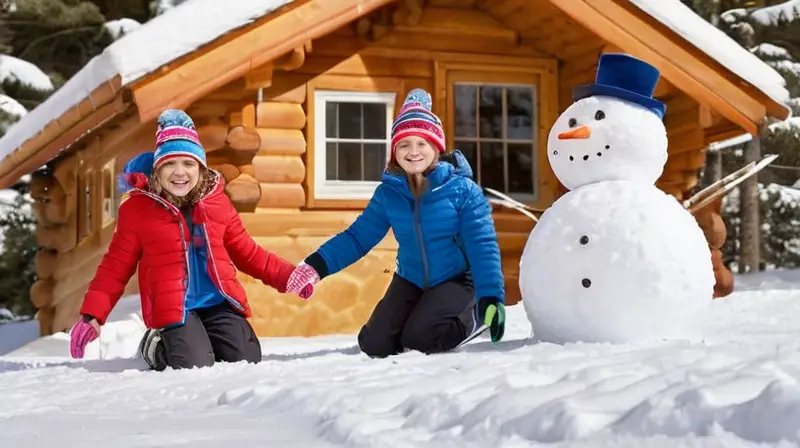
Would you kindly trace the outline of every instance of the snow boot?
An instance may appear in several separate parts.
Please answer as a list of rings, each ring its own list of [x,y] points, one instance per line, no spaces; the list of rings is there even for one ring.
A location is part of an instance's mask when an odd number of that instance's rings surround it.
[[[160,336],[160,332],[155,329],[148,329],[141,340],[138,349],[138,353],[145,361],[151,369],[158,371],[163,371],[166,367],[166,362],[163,343]]]

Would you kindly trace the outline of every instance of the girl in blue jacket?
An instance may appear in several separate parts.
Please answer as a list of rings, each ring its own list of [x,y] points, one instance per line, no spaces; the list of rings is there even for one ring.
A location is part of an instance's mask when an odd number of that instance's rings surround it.
[[[490,206],[481,189],[472,179],[472,171],[465,157],[458,150],[447,154],[441,121],[431,110],[431,96],[423,90],[414,88],[409,94],[392,126],[391,157],[380,184],[363,212],[351,226],[328,241],[298,265],[287,282],[287,292],[297,292],[347,267],[361,258],[383,239],[391,227],[399,246],[395,273],[387,291],[358,335],[360,350],[372,357],[386,357],[409,349],[429,353],[452,350],[476,328],[476,321],[488,325],[494,343],[502,338],[505,324],[504,285],[500,255]]]

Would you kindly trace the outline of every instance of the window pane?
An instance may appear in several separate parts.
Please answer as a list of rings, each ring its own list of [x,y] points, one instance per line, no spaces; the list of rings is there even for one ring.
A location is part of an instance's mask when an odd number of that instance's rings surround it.
[[[473,138],[477,137],[477,133],[476,116],[477,112],[476,107],[476,101],[477,87],[473,85],[460,84],[456,84],[453,89],[454,93],[454,117],[455,137],[469,137]]]
[[[326,138],[334,138],[338,137],[337,126],[337,103],[333,102],[325,102],[325,108],[326,134]]]
[[[386,124],[387,105],[383,103],[363,103],[364,134],[363,138],[368,139],[387,139]]]
[[[364,144],[364,181],[380,181],[382,173],[386,166],[386,144]]]
[[[333,142],[326,142],[326,180],[338,180],[337,173],[337,143]]]
[[[534,194],[533,169],[533,146],[528,144],[508,144],[508,157],[509,193],[521,193]]]
[[[477,145],[475,142],[455,141],[455,149],[460,150],[468,161],[473,172],[473,180],[479,182],[477,175],[478,168],[477,159]]]
[[[533,93],[531,87],[523,86],[507,87],[507,138],[512,139],[533,140]]]
[[[479,111],[480,133],[480,138],[502,138],[502,121],[503,107],[502,100],[503,88],[499,86],[484,85],[480,87],[480,100]]]
[[[481,186],[488,187],[504,192],[503,146],[503,143],[493,143],[481,142],[480,146],[481,154],[480,153],[481,167],[480,171],[481,177]]]
[[[339,121],[338,126],[338,137],[348,139],[361,139],[361,126],[362,122],[361,107],[361,103],[341,102],[343,103],[338,103],[338,117]]]
[[[338,180],[345,181],[357,181],[362,180],[362,174],[361,143],[339,143],[338,146],[339,151],[338,166]]]

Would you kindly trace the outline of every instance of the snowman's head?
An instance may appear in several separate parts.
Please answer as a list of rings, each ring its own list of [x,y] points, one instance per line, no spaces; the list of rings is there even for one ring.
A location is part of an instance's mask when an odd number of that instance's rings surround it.
[[[668,141],[664,124],[660,118],[646,107],[618,98],[598,95],[585,98],[574,103],[559,117],[550,132],[548,140],[548,158],[555,175],[563,185],[571,190],[587,184],[603,181],[627,180],[653,185],[661,175],[666,162]]]

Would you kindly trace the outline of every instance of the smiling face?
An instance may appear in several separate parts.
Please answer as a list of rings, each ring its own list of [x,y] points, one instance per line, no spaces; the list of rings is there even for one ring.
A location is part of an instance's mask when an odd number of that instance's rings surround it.
[[[158,167],[157,176],[158,181],[162,188],[171,194],[177,197],[185,197],[197,185],[200,175],[200,168],[199,164],[195,159],[188,157],[175,157],[167,160]]]
[[[430,167],[434,160],[436,155],[436,151],[426,139],[417,136],[411,135],[400,140],[395,147],[395,159],[400,166],[407,174],[411,175],[423,173]]]
[[[666,162],[668,141],[664,124],[656,115],[643,107],[627,101],[601,96],[595,96],[580,100],[571,105],[558,119],[552,128],[548,140],[548,158],[555,175],[564,186],[571,190],[594,182],[617,180],[629,180],[653,185],[661,175]]]

